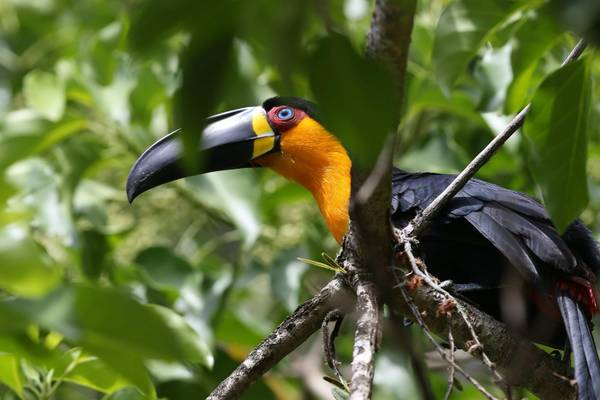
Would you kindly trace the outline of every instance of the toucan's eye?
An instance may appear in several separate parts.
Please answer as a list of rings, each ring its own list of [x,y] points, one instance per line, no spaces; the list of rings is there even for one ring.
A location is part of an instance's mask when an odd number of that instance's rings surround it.
[[[294,112],[293,108],[285,107],[280,109],[277,113],[277,118],[283,121],[287,121],[293,118],[294,116]]]

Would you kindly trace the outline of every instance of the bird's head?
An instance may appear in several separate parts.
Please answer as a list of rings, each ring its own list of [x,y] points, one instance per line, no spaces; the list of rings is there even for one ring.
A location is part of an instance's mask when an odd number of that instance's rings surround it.
[[[165,183],[189,176],[222,170],[250,167],[269,167],[281,175],[306,187],[314,196],[333,236],[340,242],[347,229],[348,219],[348,205],[350,193],[350,171],[351,163],[346,151],[336,137],[321,124],[314,104],[303,99],[276,97],[266,100],[261,106],[242,108],[222,113],[208,118],[208,124],[199,137],[197,165],[187,168],[183,166],[183,149],[179,131],[169,134],[152,145],[141,155],[131,169],[127,184],[127,195],[130,202],[143,192]]]

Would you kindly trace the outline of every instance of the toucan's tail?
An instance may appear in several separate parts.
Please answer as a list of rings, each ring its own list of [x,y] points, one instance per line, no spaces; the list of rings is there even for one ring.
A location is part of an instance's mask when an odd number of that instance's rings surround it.
[[[578,400],[600,400],[600,362],[590,328],[584,304],[575,300],[572,292],[557,289],[557,301],[564,323],[573,354],[575,366],[575,377],[578,387]]]

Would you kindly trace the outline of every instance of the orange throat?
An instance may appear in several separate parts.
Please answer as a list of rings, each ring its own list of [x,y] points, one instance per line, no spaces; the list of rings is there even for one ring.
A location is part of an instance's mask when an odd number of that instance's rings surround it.
[[[255,160],[257,164],[271,168],[279,174],[306,187],[313,194],[328,227],[335,239],[340,243],[348,228],[348,207],[351,181],[350,174],[351,162],[345,150],[337,138],[330,133],[313,119],[306,117],[296,126],[283,133],[281,139],[281,153],[271,154]]]

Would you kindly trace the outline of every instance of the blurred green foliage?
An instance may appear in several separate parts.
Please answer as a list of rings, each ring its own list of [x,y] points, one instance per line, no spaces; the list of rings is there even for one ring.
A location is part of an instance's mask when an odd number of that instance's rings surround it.
[[[123,189],[130,166],[147,145],[174,128],[184,126],[190,142],[196,139],[206,116],[216,111],[258,104],[275,93],[319,99],[328,119],[358,158],[369,163],[379,148],[377,138],[401,116],[396,164],[407,169],[457,173],[525,103],[533,99],[534,107],[526,128],[529,142],[517,135],[480,171],[481,178],[532,194],[542,193],[560,227],[585,207],[582,219],[597,232],[600,225],[600,161],[598,89],[591,84],[600,74],[600,64],[593,54],[570,68],[557,69],[576,40],[561,24],[561,8],[542,0],[420,0],[408,63],[407,93],[402,109],[380,67],[361,57],[372,5],[368,0],[212,2],[117,0],[0,0],[0,305],[0,399],[99,399],[124,400],[150,398],[184,399],[205,397],[279,321],[332,276],[326,271],[298,262],[298,256],[320,261],[322,251],[333,255],[338,246],[330,237],[308,192],[267,171],[242,170],[195,177],[151,191],[129,206]],[[318,341],[307,343],[249,391],[245,399],[333,398],[332,386],[321,380],[324,371]],[[385,341],[378,362],[375,399],[414,398],[418,392],[409,362],[390,339]],[[352,330],[347,322],[338,343],[341,359],[347,364],[351,355]],[[438,395],[446,390],[443,366],[429,376]],[[478,394],[466,384],[460,398],[478,398]],[[427,350],[415,328],[415,346]]]

